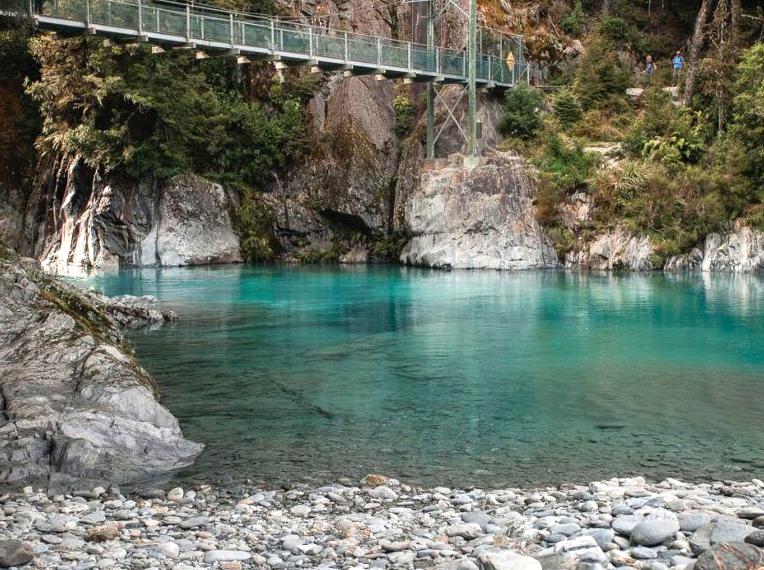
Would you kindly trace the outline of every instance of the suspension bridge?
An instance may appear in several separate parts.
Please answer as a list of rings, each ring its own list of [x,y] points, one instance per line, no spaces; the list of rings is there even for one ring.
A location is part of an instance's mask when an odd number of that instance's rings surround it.
[[[85,34],[125,43],[150,43],[154,51],[160,52],[166,49],[194,49],[198,58],[220,55],[235,56],[240,64],[260,60],[273,61],[278,70],[290,66],[310,66],[312,71],[341,71],[346,75],[375,75],[378,79],[401,78],[406,82],[427,82],[427,156],[433,158],[435,140],[434,109],[437,92],[434,85],[461,84],[469,94],[468,129],[464,131],[447,104],[448,117],[456,122],[468,143],[468,155],[477,155],[477,127],[475,121],[475,87],[504,90],[528,80],[529,70],[522,37],[501,34],[483,34],[476,26],[476,0],[469,0],[470,6],[467,46],[462,51],[435,46],[432,9],[433,0],[428,0],[429,18],[426,44],[368,35],[199,5],[162,0],[29,0],[25,9],[37,27],[66,35]]]

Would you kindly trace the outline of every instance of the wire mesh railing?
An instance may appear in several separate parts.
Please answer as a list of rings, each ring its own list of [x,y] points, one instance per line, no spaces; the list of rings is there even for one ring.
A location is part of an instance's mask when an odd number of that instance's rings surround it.
[[[178,3],[170,0],[34,0],[31,6],[37,15],[81,22],[88,26],[99,25],[141,35],[151,34],[170,37],[158,39],[192,42],[205,42],[264,52],[351,64],[361,64],[370,67],[467,79],[467,59],[465,51],[426,46],[420,44],[244,14],[205,6]],[[477,57],[477,80],[511,85],[521,79],[525,63],[522,38],[505,36],[497,39],[483,36],[490,53],[480,52]]]

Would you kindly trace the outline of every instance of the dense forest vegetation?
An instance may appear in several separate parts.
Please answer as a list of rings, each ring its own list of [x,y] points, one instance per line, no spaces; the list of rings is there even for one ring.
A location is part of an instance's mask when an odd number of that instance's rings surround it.
[[[707,233],[724,229],[740,216],[756,227],[764,227],[764,46],[761,7],[732,0],[695,2],[575,2],[560,22],[560,28],[581,39],[586,50],[577,59],[554,68],[548,82],[562,87],[548,96],[530,87],[507,93],[503,129],[509,139],[506,144],[529,156],[539,169],[541,192],[537,217],[550,228],[561,252],[573,249],[578,238],[620,226],[634,233],[650,235],[656,245],[658,267],[665,257],[683,252],[700,243]],[[575,233],[561,221],[564,203],[578,191],[591,196],[595,214],[593,223]],[[678,78],[673,78],[671,60],[677,50],[682,50],[686,63]],[[650,82],[640,71],[648,54],[657,60],[657,69]],[[585,149],[604,143],[620,143],[605,157]],[[634,92],[628,97],[628,88],[645,89]]]
[[[503,131],[508,138],[505,146],[524,152],[539,169],[540,193],[537,216],[550,228],[561,252],[571,249],[581,236],[617,226],[652,236],[662,257],[685,250],[738,217],[764,228],[764,44],[760,43],[764,22],[760,5],[739,0],[596,0],[513,2],[509,13],[490,2],[480,2],[483,20],[506,30],[526,33],[530,52],[545,64],[547,85],[559,87],[546,95],[534,87],[507,92]],[[179,50],[152,56],[149,46],[106,45],[98,38],[59,39],[34,33],[24,21],[4,20],[0,36],[0,186],[5,189],[29,184],[46,161],[57,155],[80,155],[94,168],[114,177],[165,177],[191,171],[240,188],[244,196],[266,189],[274,174],[299,162],[313,147],[304,108],[321,79],[299,70],[289,71],[282,83],[268,63],[238,66],[232,58],[195,59],[191,52]],[[576,191],[593,196],[596,222],[575,234],[561,222],[561,205]],[[421,114],[423,101],[405,92],[395,99],[398,137],[422,137],[422,130],[410,127]],[[272,13],[279,8],[268,1],[218,0],[225,7]],[[241,211],[244,233],[258,232],[258,213],[245,198]],[[599,154],[584,151],[587,145],[621,143],[608,169]],[[676,49],[683,49],[687,64],[673,89],[670,59]],[[648,85],[640,71],[648,54],[658,61],[657,72]],[[627,88],[646,87],[639,97],[627,97]]]

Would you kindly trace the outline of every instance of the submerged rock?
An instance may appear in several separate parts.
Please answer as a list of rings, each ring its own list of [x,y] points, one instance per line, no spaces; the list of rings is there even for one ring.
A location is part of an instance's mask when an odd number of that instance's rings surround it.
[[[153,379],[137,362],[111,319],[85,295],[42,274],[32,260],[12,259],[5,253],[6,259],[0,259],[0,385],[2,412],[0,419],[0,482],[32,481],[55,486],[90,480],[122,483],[154,476],[189,465],[203,447],[184,439],[177,421],[157,400]]]
[[[507,153],[494,152],[482,159],[479,165],[472,169],[465,167],[461,155],[456,155],[448,161],[441,161],[422,173],[419,187],[406,197],[404,216],[411,239],[403,249],[400,259],[403,263],[441,268],[486,269],[515,270],[553,268],[557,266],[557,257],[550,241],[534,216],[533,191],[525,163],[520,157]]]

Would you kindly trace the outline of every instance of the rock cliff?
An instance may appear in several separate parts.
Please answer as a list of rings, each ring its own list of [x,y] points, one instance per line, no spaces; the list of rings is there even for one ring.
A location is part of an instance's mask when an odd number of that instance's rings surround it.
[[[567,253],[565,259],[565,268],[578,269],[644,271],[648,271],[654,269],[652,258],[655,251],[649,237],[632,235],[619,229],[599,235],[592,240],[586,243],[580,249]]]
[[[695,248],[686,254],[669,258],[664,269],[668,271],[708,271],[742,273],[755,272],[764,270],[764,232],[751,228],[741,221],[737,221],[728,233],[712,233],[706,237],[703,249]]]
[[[533,192],[524,161],[520,157],[506,153],[494,152],[485,157],[475,169],[465,168],[461,156],[456,155],[448,161],[440,161],[430,166],[422,173],[420,186],[408,196],[403,207],[407,230],[412,237],[401,253],[401,261],[407,264],[446,268],[487,269],[513,270],[537,268],[552,268],[557,266],[557,257],[550,241],[534,217]]]
[[[136,321],[125,313],[131,304],[124,299],[109,315],[96,307],[108,304],[106,300],[83,294],[44,275],[33,260],[14,258],[4,251],[0,255],[0,457],[0,482],[10,483],[26,481],[57,487],[96,481],[121,483],[158,476],[190,464],[202,449],[200,445],[184,439],[176,419],[157,401],[154,382],[147,372],[137,363],[114,323]],[[149,311],[143,314],[147,322],[161,317]]]
[[[26,217],[26,240],[35,256],[46,266],[109,267],[190,265],[241,261],[238,239],[234,231],[231,213],[232,201],[221,186],[194,175],[177,176],[160,185],[150,181],[105,180],[98,172],[91,169],[78,157],[59,160],[29,199]]]

